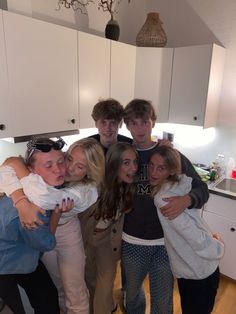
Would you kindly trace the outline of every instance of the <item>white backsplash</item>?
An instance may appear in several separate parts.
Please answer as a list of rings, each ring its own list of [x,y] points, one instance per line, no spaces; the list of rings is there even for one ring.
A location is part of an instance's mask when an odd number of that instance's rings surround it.
[[[161,139],[163,135],[163,131],[175,134],[174,135],[174,147],[176,148],[188,157],[193,163],[203,163],[208,165],[216,158],[219,153],[224,155],[226,163],[230,156],[236,159],[236,129],[222,128],[214,128],[204,129],[200,127],[172,124],[166,124],[158,123],[153,130],[153,136]],[[0,164],[8,157],[11,156],[25,155],[26,143],[19,143],[15,144],[4,140],[0,140]],[[80,130],[80,134],[63,137],[67,144],[66,148],[75,141],[93,134],[97,132],[96,127],[91,129],[86,129]],[[122,134],[131,137],[130,133],[123,124],[119,134]]]

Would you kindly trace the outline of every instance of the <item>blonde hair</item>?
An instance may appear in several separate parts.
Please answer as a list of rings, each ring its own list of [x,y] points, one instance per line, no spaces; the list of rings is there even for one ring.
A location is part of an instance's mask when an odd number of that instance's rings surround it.
[[[103,182],[105,170],[105,161],[104,152],[101,146],[95,139],[91,138],[85,138],[77,141],[72,144],[69,148],[67,152],[67,155],[71,153],[73,149],[78,148],[82,149],[86,157],[87,163],[87,174],[81,182],[87,183],[92,182],[93,182],[98,186],[100,186]]]

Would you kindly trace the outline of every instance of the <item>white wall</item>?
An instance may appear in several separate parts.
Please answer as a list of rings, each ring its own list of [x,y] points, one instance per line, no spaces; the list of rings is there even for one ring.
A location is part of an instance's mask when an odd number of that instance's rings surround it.
[[[213,160],[218,153],[225,153],[226,157],[231,155],[236,159],[236,50],[236,1],[230,0],[225,1],[219,0],[180,0],[176,1],[170,0],[132,0],[129,5],[127,0],[122,0],[118,8],[118,13],[115,18],[119,21],[121,30],[120,41],[132,44],[135,44],[135,39],[138,32],[145,20],[147,13],[153,11],[159,12],[168,38],[167,46],[172,47],[211,43],[214,42],[223,45],[226,49],[226,56],[224,76],[218,121],[218,126],[213,132],[215,135],[206,140],[206,135],[209,131],[198,128],[183,126],[159,125],[157,128],[171,129],[175,134],[175,145],[192,160],[207,163]],[[91,4],[87,7],[88,15],[83,15],[76,11],[65,9],[56,12],[57,0],[8,0],[8,6],[11,5],[9,9],[14,10],[14,6],[19,11],[25,11],[26,16],[31,11],[33,17],[60,24],[98,35],[104,36],[105,23],[109,20],[109,15],[97,9],[98,0],[94,0],[94,4]],[[0,161],[6,155],[24,151],[22,144],[7,144],[0,140]],[[155,133],[161,132],[154,129]],[[185,136],[189,133],[189,137]]]
[[[62,7],[58,11],[58,0],[7,0],[9,11],[29,15],[35,18],[69,27],[104,37],[104,32],[106,24],[110,18],[109,13],[98,10],[98,0],[95,0],[84,9],[86,14],[82,14],[79,10],[75,11]],[[122,0],[119,5],[116,5],[117,13],[115,16],[120,25],[120,41],[135,44],[136,34],[141,27],[145,20],[146,14],[146,2],[134,0],[129,4],[127,0]]]

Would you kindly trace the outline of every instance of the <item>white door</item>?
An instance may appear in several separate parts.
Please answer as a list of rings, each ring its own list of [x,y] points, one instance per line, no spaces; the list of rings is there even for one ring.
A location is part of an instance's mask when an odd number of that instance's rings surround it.
[[[126,44],[114,41],[111,41],[111,87],[110,96],[118,101],[124,106],[134,98],[135,71],[136,55],[136,47],[131,45]]]
[[[6,55],[5,50],[5,46],[3,28],[3,20],[2,16],[3,12],[4,11],[0,10],[0,113],[1,111],[0,118],[0,138],[9,137],[12,132],[13,134],[14,130],[14,113],[10,105],[9,98],[8,82],[7,67]]]
[[[78,32],[78,38],[79,74],[79,97],[80,119],[80,128],[89,128],[94,127],[94,122],[91,116],[92,111],[94,106],[98,101],[103,100],[109,98],[110,92],[110,40],[105,39],[101,37],[96,36],[81,32]]]
[[[152,102],[157,114],[157,122],[168,122],[169,106],[171,79],[172,70],[173,48],[150,48],[138,47],[136,53],[136,62],[135,85],[135,97],[138,98],[146,99]]]
[[[15,129],[13,136],[27,135],[31,134],[72,130],[78,128],[78,80],[77,71],[78,67],[77,60],[77,32],[74,30],[9,12],[4,11],[3,16],[9,79],[10,100],[15,113],[14,117]]]
[[[225,275],[236,280],[236,252],[235,248],[236,238],[236,221],[233,221],[221,216],[207,211],[203,211],[203,217],[209,226],[213,233],[219,233],[225,245],[225,252],[223,257],[220,262],[220,272]]]

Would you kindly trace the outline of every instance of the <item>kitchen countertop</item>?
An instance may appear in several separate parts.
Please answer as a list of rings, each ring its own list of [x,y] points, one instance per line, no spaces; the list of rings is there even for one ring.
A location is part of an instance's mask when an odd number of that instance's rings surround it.
[[[217,180],[218,181],[208,183],[208,188],[210,193],[225,197],[235,200],[236,200],[236,180],[232,179],[221,178]]]

